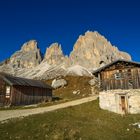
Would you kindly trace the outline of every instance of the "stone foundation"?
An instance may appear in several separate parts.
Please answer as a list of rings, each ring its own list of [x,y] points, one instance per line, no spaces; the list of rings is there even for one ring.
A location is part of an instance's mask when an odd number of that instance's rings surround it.
[[[99,102],[100,108],[110,111],[121,114],[127,113],[134,114],[140,113],[140,89],[133,89],[129,90],[115,90],[103,91],[99,93]],[[125,106],[126,110],[125,110],[126,112],[123,111],[122,107],[122,103],[121,98],[122,96],[125,97]]]

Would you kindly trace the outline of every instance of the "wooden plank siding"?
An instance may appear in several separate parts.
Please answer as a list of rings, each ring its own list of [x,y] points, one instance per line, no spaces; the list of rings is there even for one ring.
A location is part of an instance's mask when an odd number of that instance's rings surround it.
[[[1,78],[0,81],[0,106],[4,106],[3,105],[5,101],[5,83]]]
[[[11,97],[12,99],[11,104],[14,105],[20,105],[29,104],[33,104],[41,102],[48,100],[49,99],[47,98],[52,96],[52,90],[50,89],[42,88],[32,87],[28,87],[24,86],[26,87],[20,86],[14,86],[12,90],[12,97]]]
[[[101,90],[106,90],[123,89],[140,89],[140,64],[139,62],[135,62],[122,59],[119,59],[115,61],[105,65],[102,67],[98,69],[93,72],[93,75],[99,79],[99,82]]]
[[[52,98],[52,90],[50,89],[34,87],[20,86],[11,86],[11,93],[10,93],[11,95],[9,101],[7,102],[5,97],[6,95],[6,91],[5,87],[7,84],[2,80],[0,80],[0,106],[11,105],[24,105],[33,104],[41,102],[46,101],[51,98]]]
[[[11,75],[4,73],[0,73],[0,106],[19,105],[24,105],[37,103],[49,100],[52,98],[52,90],[51,86],[47,85],[43,82],[38,80],[28,79],[17,77],[15,77]]]
[[[106,70],[101,72],[100,75],[101,90],[105,90],[122,89],[136,89],[140,88],[140,68],[138,67],[127,67],[123,66],[117,67],[113,66],[110,68],[106,69]],[[116,73],[121,73],[121,78],[116,79],[115,76]]]

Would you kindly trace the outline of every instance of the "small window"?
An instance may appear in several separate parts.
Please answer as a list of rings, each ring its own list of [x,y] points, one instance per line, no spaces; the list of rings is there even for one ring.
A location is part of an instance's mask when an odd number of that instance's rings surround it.
[[[117,73],[114,75],[116,80],[118,80],[122,78],[121,73]]]
[[[10,98],[10,86],[6,86],[6,98]]]
[[[119,80],[123,78],[123,75],[122,70],[116,70],[116,73],[114,75],[116,80]]]

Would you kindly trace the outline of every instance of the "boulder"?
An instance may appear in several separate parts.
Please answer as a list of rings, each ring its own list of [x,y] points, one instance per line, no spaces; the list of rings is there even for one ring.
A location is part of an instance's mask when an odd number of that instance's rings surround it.
[[[55,89],[66,86],[67,85],[67,81],[64,79],[57,79],[59,80],[55,79],[52,81],[52,85],[51,86]]]
[[[76,90],[72,92],[74,93],[72,94],[77,95],[75,94],[79,95],[80,94],[80,90]]]
[[[89,84],[89,85],[93,86],[97,85],[97,81],[94,77],[94,79],[92,79],[88,82]]]
[[[100,89],[98,78],[97,80],[95,77],[88,82],[91,87],[90,86],[91,90],[91,94],[94,95],[99,93],[99,89]]]

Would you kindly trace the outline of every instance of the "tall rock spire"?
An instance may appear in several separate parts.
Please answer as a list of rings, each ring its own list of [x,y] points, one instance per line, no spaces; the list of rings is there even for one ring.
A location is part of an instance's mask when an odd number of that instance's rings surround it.
[[[21,68],[32,68],[40,64],[42,60],[42,58],[40,50],[38,47],[38,45],[36,41],[35,40],[31,40],[28,42],[24,43],[20,50],[14,53],[10,58],[10,63],[14,66],[12,67]]]
[[[57,65],[61,64],[65,61],[65,57],[61,48],[61,45],[57,43],[54,43],[50,45],[50,47],[46,49],[46,51],[45,56],[43,61],[47,61],[48,64],[53,65]]]
[[[105,37],[101,35],[97,32],[93,32],[87,31],[84,36],[80,35],[74,46],[73,50],[70,55],[70,61],[71,65],[80,65],[87,68],[97,68],[103,65],[111,62],[115,60],[120,58],[123,59],[131,60],[131,56],[128,54],[124,52],[119,51],[117,47],[111,45],[111,44]]]

